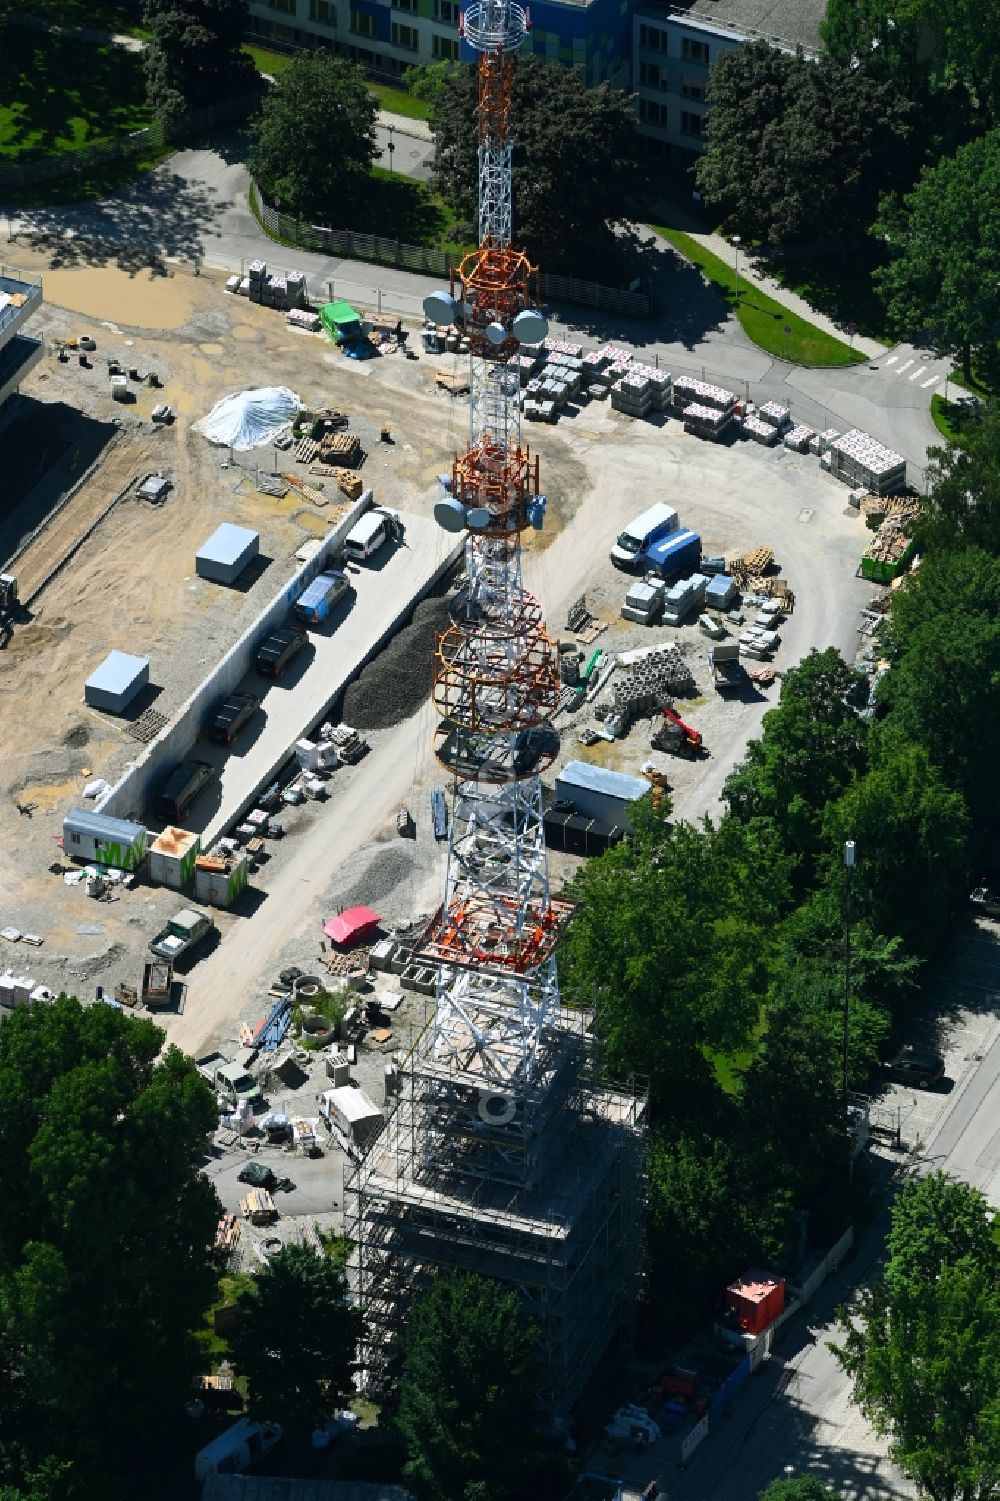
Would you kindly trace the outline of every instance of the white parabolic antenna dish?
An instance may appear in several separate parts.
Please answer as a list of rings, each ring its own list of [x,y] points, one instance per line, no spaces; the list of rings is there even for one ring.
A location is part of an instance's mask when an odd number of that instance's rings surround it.
[[[466,528],[466,514],[465,507],[457,500],[451,498],[445,499],[441,498],[434,506],[434,517],[438,524],[447,532],[458,533]]]
[[[496,320],[487,325],[485,332],[488,340],[495,345],[502,345],[508,337],[508,332],[504,325]]]
[[[548,335],[548,321],[538,310],[526,309],[516,315],[513,321],[513,332],[519,342],[530,345],[540,343]]]
[[[470,509],[467,514],[467,524],[473,530],[481,530],[489,525],[491,518],[489,510],[484,507],[476,507]]]
[[[457,301],[447,291],[438,290],[425,297],[422,304],[425,317],[437,326],[448,326],[454,322],[458,306]]]

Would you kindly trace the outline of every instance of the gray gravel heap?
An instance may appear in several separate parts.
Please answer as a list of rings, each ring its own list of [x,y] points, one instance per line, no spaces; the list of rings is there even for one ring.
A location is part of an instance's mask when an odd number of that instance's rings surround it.
[[[409,717],[419,709],[429,694],[433,678],[433,657],[436,639],[449,624],[448,602],[447,598],[429,598],[417,606],[410,624],[403,628],[347,689],[344,696],[342,717],[345,722],[361,730],[374,730],[392,727]]]

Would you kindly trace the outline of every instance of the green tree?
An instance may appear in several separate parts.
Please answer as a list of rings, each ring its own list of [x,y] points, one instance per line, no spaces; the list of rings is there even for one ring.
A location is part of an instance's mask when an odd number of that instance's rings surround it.
[[[428,64],[419,64],[404,69],[402,80],[406,88],[414,97],[434,106],[441,94],[457,81],[460,72],[458,63],[446,60],[442,60]]]
[[[737,830],[721,836],[682,823],[671,830],[664,819],[651,812],[635,815],[636,835],[581,871],[570,893],[580,904],[560,950],[566,995],[586,1005],[596,1005],[612,1071],[649,1075],[664,1111],[682,1120],[711,1077],[703,1055],[706,1049],[728,1052],[743,1047],[757,1019],[759,1000],[765,986],[766,929],[755,906],[759,891],[742,877],[737,859],[717,860],[712,853],[716,838],[727,839],[732,856]],[[777,905],[782,899],[783,862],[774,851],[774,884],[769,897]],[[772,849],[752,831],[752,847]]]
[[[937,1177],[906,1186],[894,1211],[884,1278],[862,1294],[860,1308],[840,1313],[844,1344],[834,1352],[853,1382],[855,1398],[877,1431],[887,1436],[892,1457],[931,1501],[993,1501],[1000,1489],[1000,1250],[992,1233],[993,1212],[974,1188]]]
[[[799,891],[811,884],[817,859],[828,848],[821,831],[825,806],[844,792],[864,766],[867,726],[848,702],[857,677],[833,648],[812,652],[783,676],[779,706],[764,715],[762,737],[750,743],[744,761],[732,771],[722,791],[733,817],[743,823],[766,819],[773,826],[781,848],[797,861]]]
[[[912,183],[914,166],[909,145],[914,112],[911,102],[892,84],[828,59],[815,62],[780,52],[762,40],[721,54],[711,70],[707,97],[709,106],[707,146],[696,167],[696,179],[701,192],[721,209],[746,238],[777,245],[796,240],[837,238],[848,243],[862,237],[876,210],[881,193]],[[826,191],[831,180],[839,185],[835,196]]]
[[[101,1004],[85,1008],[62,996],[53,1006],[18,1010],[0,1029],[0,1310],[0,1482],[38,1494],[63,1464],[72,1466],[80,1495],[107,1495],[132,1465],[159,1456],[169,1427],[163,1415],[179,1413],[201,1360],[193,1336],[216,1290],[210,1254],[220,1207],[212,1187],[198,1172],[207,1134],[216,1124],[215,1101],[191,1062],[173,1047],[157,1062],[164,1036],[158,1027]]]
[[[630,96],[605,84],[588,88],[579,72],[533,54],[517,58],[513,90],[513,242],[549,270],[591,275],[613,273],[619,252],[613,229],[625,219],[630,196],[638,184],[638,139]],[[433,126],[435,142],[434,173],[437,186],[476,237],[477,190],[476,70],[465,66],[436,99]]]
[[[806,1476],[779,1479],[771,1482],[764,1490],[758,1493],[758,1501],[837,1501],[840,1493],[833,1488],[830,1483],[815,1476]]]
[[[1000,787],[994,770],[1000,741],[1000,697],[994,685],[1000,680],[1000,559],[978,548],[963,547],[959,550],[931,551],[905,589],[894,591],[890,620],[882,636],[893,666],[879,684],[879,701],[886,715],[874,726],[874,754],[879,761],[892,750],[911,745],[923,746],[948,783],[962,794],[974,830],[987,828],[1000,813]]]
[[[922,37],[926,0],[827,0],[825,17],[820,24],[821,39],[828,55],[843,66],[858,67],[878,78],[896,80],[910,97],[924,97],[929,83],[929,49]]]
[[[374,129],[378,111],[377,101],[367,88],[364,72],[354,64],[318,51],[296,57],[265,96],[259,119],[253,124],[247,166],[265,197],[291,213],[321,221],[368,177],[377,149]]]
[[[907,744],[886,753],[828,811],[823,825],[838,850],[846,839],[855,839],[859,855],[852,882],[857,906],[883,934],[899,933],[910,953],[926,955],[933,951],[948,929],[958,895],[966,887],[969,820],[962,797],[950,788],[922,745]]]
[[[886,198],[871,233],[885,242],[892,256],[888,265],[874,272],[874,283],[884,303],[891,327],[908,338],[925,331],[941,349],[960,354],[965,380],[970,379],[973,352],[994,346],[1000,318],[1000,128],[959,148],[954,154],[924,168],[912,191],[901,198]]]
[[[982,406],[978,418],[964,430],[961,446],[953,442],[929,450],[926,476],[930,492],[922,528],[932,548],[953,550],[967,546],[978,548],[1000,557],[1000,400],[991,400]]]
[[[460,1271],[438,1272],[428,1291],[414,1302],[406,1334],[397,1423],[408,1454],[403,1475],[420,1497],[432,1501],[503,1501],[518,1496],[529,1456],[535,1386],[534,1357],[536,1330],[523,1319],[517,1295],[486,1279]]]
[[[241,50],[248,12],[246,0],[146,0],[144,20],[151,33],[145,55],[148,100],[161,121],[169,126],[190,110],[260,91],[261,81],[251,58]]]
[[[248,1379],[251,1416],[280,1423],[290,1434],[302,1436],[323,1425],[351,1396],[356,1347],[360,1329],[360,1313],[346,1303],[346,1275],[335,1259],[306,1245],[285,1245],[239,1298],[240,1321],[229,1342],[236,1370]]]

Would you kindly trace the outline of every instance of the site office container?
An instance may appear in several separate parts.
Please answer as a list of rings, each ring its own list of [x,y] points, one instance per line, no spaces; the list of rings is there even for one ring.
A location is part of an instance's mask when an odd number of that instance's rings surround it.
[[[128,871],[136,870],[144,861],[148,836],[146,828],[131,822],[85,809],[77,809],[68,814],[63,823],[63,852],[72,858]]]
[[[181,891],[190,881],[194,873],[195,865],[201,846],[199,835],[174,826],[167,826],[149,847],[149,877],[151,881]]]
[[[760,1334],[783,1312],[785,1297],[785,1279],[775,1278],[763,1272],[750,1271],[727,1288],[726,1295],[727,1306],[737,1314],[742,1329],[749,1334]]]

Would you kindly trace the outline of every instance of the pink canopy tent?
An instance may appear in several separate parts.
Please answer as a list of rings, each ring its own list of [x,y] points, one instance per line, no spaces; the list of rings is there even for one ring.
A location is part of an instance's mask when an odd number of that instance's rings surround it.
[[[369,908],[364,906],[357,906],[348,909],[328,920],[324,926],[323,933],[338,945],[346,947],[363,942],[373,937],[381,921],[380,916]]]

